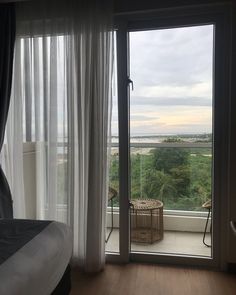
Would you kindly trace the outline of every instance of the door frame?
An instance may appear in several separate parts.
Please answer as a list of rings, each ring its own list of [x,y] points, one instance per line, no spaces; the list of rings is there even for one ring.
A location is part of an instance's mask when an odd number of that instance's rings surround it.
[[[118,90],[119,144],[119,184],[120,206],[120,253],[115,255],[107,254],[107,261],[126,263],[131,262],[144,262],[174,264],[185,265],[209,267],[219,269],[226,269],[226,227],[228,211],[228,202],[229,198],[228,194],[229,164],[229,132],[230,120],[229,116],[230,100],[230,94],[229,90],[230,82],[230,5],[203,5],[205,6],[182,8],[168,9],[119,15],[116,16]],[[213,77],[213,146],[213,171],[212,175],[213,183],[212,189],[213,203],[212,217],[213,221],[212,233],[213,237],[212,245],[212,257],[200,257],[188,255],[154,253],[130,253],[130,227],[129,208],[130,186],[130,170],[129,123],[129,56],[128,39],[130,31],[171,28],[200,25],[215,24],[215,43]]]

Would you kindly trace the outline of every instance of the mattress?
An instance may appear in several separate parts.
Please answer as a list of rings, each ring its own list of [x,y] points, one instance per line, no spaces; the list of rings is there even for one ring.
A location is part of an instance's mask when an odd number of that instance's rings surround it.
[[[70,260],[72,252],[72,234],[68,226],[62,223],[52,221],[43,223],[35,221],[39,228],[37,234],[32,234],[32,225],[26,230],[18,230],[6,241],[0,240],[0,244],[6,247],[5,259],[0,260],[0,295],[50,295],[61,279]],[[12,243],[18,248],[12,254]],[[24,241],[21,243],[16,242],[16,234],[17,236],[17,241]]]

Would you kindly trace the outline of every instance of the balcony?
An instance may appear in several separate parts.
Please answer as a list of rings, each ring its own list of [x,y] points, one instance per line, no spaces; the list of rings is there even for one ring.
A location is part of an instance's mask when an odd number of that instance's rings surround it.
[[[163,193],[162,200],[164,204],[164,240],[150,244],[144,244],[132,243],[131,247],[132,251],[171,253],[196,255],[207,256],[211,256],[211,248],[206,247],[202,242],[203,233],[207,215],[206,210],[202,209],[201,205],[208,197],[202,189],[203,199],[201,195],[192,202],[187,201],[173,206],[174,203],[168,203]],[[202,166],[198,174],[202,174],[204,169],[211,169],[211,145],[207,143],[131,143],[131,189],[138,185],[135,197],[147,198],[143,185],[148,182],[144,177],[147,157],[152,157],[154,149],[159,149],[170,148],[187,149],[191,151],[190,156],[190,164],[192,159],[198,160],[198,155],[200,158],[204,157],[209,160],[205,168],[200,160],[199,162]],[[26,206],[26,217],[32,219],[36,218],[36,154],[35,143],[24,143],[23,150],[24,174],[24,179]],[[107,252],[119,252],[119,202],[117,199],[114,204],[114,229],[106,246]],[[119,162],[118,151],[118,144],[112,144],[112,158],[111,166],[113,166],[113,174],[110,175],[110,185],[118,189],[118,166]],[[66,204],[62,200],[58,207],[58,216],[61,221],[66,221]],[[107,232],[111,226],[111,208],[108,206],[107,215]],[[209,245],[211,242],[210,229],[208,226],[206,241]],[[135,174],[133,170],[135,161],[139,168]],[[64,161],[59,161],[58,166],[64,165]],[[151,197],[159,198],[158,191],[156,195]],[[140,179],[146,180],[140,183]],[[139,181],[135,183],[135,179]],[[195,172],[192,169],[191,173]]]
[[[202,204],[206,201],[211,198],[212,145],[208,142],[163,142],[159,143],[137,142],[131,142],[130,147],[131,171],[131,199],[160,199],[164,204],[164,212],[163,216],[164,230],[164,236],[163,240],[151,244],[145,243],[131,243],[131,251],[135,252],[168,253],[194,255],[207,256],[211,256],[211,248],[204,245],[202,241],[208,211],[202,208]],[[107,251],[112,252],[119,252],[119,201],[117,198],[113,212],[113,224],[114,228],[106,247]],[[118,143],[112,143],[110,179],[110,185],[118,190]],[[107,216],[107,231],[111,226],[111,207],[108,207]],[[207,227],[206,244],[211,244],[210,226]],[[167,157],[166,163],[170,167],[164,167],[165,160],[160,158]],[[158,165],[163,166],[166,171],[158,169]],[[179,192],[183,194],[178,195]]]

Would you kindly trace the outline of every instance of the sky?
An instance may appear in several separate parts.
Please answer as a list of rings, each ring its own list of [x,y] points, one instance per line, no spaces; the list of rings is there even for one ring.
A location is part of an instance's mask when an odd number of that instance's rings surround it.
[[[130,32],[130,77],[134,83],[134,91],[130,90],[130,126],[131,136],[141,135],[211,133],[212,131],[212,79],[213,57],[213,39],[214,29],[213,25],[199,26],[157,30]],[[112,131],[113,135],[117,135],[118,125],[117,102],[114,98],[113,108]]]

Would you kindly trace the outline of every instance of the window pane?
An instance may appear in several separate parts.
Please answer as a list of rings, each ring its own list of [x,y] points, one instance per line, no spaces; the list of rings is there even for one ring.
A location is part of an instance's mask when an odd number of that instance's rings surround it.
[[[134,32],[130,32],[130,58],[131,78],[134,83],[134,91],[131,91],[130,100],[130,114],[131,178],[131,200],[134,206],[131,216],[132,224],[131,239],[133,251],[146,251],[178,253],[201,255],[210,255],[210,249],[203,245],[202,238],[207,210],[201,205],[211,199],[212,175],[212,95],[213,47],[213,25],[200,26],[166,29]],[[155,205],[157,200],[163,203],[164,215],[159,221],[160,212],[154,208],[141,210],[142,205],[148,207],[151,199]],[[160,235],[154,233],[161,230],[160,222],[164,224],[164,239],[160,240]],[[141,201],[139,209],[135,208],[136,200]],[[171,244],[171,239],[178,241]],[[191,246],[181,247],[186,244]],[[138,242],[143,243],[141,247]]]

